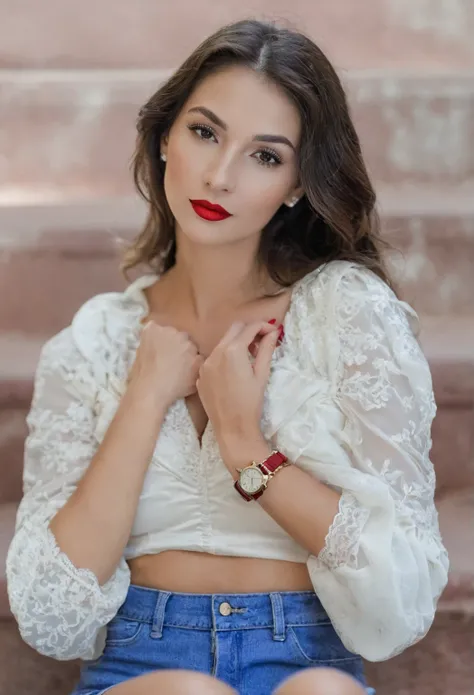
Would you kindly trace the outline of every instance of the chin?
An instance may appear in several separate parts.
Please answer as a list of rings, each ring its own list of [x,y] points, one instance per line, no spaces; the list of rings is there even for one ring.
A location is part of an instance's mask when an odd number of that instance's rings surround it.
[[[180,226],[181,230],[181,236],[185,238],[190,243],[202,245],[210,245],[222,242],[222,235],[219,235],[211,229],[196,228],[196,224],[194,222],[192,225]]]
[[[223,231],[223,227],[221,222],[209,222],[203,219],[194,217],[192,220],[187,219],[182,222],[178,221],[178,225],[181,230],[182,235],[186,237],[190,241],[194,243],[222,243],[222,241],[233,241],[229,237],[229,230]]]

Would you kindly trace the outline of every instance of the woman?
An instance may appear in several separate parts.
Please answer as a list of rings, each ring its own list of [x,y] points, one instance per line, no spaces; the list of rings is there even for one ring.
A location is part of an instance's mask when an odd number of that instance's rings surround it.
[[[134,179],[149,204],[149,219],[125,260],[126,269],[145,262],[155,271],[131,284],[125,292],[97,296],[80,308],[71,325],[45,345],[38,369],[26,448],[25,491],[8,557],[9,599],[24,639],[41,653],[60,659],[84,659],[77,695],[154,693],[226,693],[231,687],[244,695],[367,692],[361,656],[373,661],[388,659],[422,638],[432,623],[438,598],[447,580],[448,561],[439,533],[433,498],[435,479],[430,459],[430,429],[435,410],[429,369],[412,332],[417,315],[397,298],[381,256],[375,202],[341,84],[321,50],[301,34],[254,20],[227,26],[205,41],[140,111]]]

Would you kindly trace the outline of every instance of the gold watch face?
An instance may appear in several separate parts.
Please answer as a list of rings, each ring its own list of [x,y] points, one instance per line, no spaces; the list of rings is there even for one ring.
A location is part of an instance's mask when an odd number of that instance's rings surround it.
[[[263,487],[264,479],[263,473],[259,469],[254,467],[250,467],[245,469],[241,472],[239,481],[240,485],[244,491],[248,494],[254,494],[260,490]]]

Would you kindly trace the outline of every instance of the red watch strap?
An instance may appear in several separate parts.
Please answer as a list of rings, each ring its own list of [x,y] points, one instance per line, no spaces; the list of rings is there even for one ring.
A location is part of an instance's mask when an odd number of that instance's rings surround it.
[[[262,471],[263,473],[268,474],[274,473],[277,469],[289,460],[281,452],[275,451],[264,461],[257,465]],[[234,487],[246,501],[250,501],[255,500],[262,496],[265,488],[251,495],[245,492],[240,485],[238,480],[234,482]]]
[[[252,495],[247,494],[242,488],[239,483],[239,481],[234,482],[234,487],[246,501],[250,501],[258,499],[261,495],[263,495],[264,490],[263,489],[256,493]]]
[[[272,454],[263,462],[259,466],[264,472],[273,473],[283,464],[289,459],[280,452],[278,451]]]

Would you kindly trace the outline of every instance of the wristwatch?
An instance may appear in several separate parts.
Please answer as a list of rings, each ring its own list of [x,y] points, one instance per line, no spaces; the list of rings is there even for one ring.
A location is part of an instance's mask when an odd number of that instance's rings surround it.
[[[235,488],[246,501],[250,501],[258,499],[264,492],[270,479],[281,469],[289,464],[287,457],[275,449],[265,460],[259,463],[254,461],[248,466],[242,469],[237,469],[239,474],[239,478],[234,484]]]

